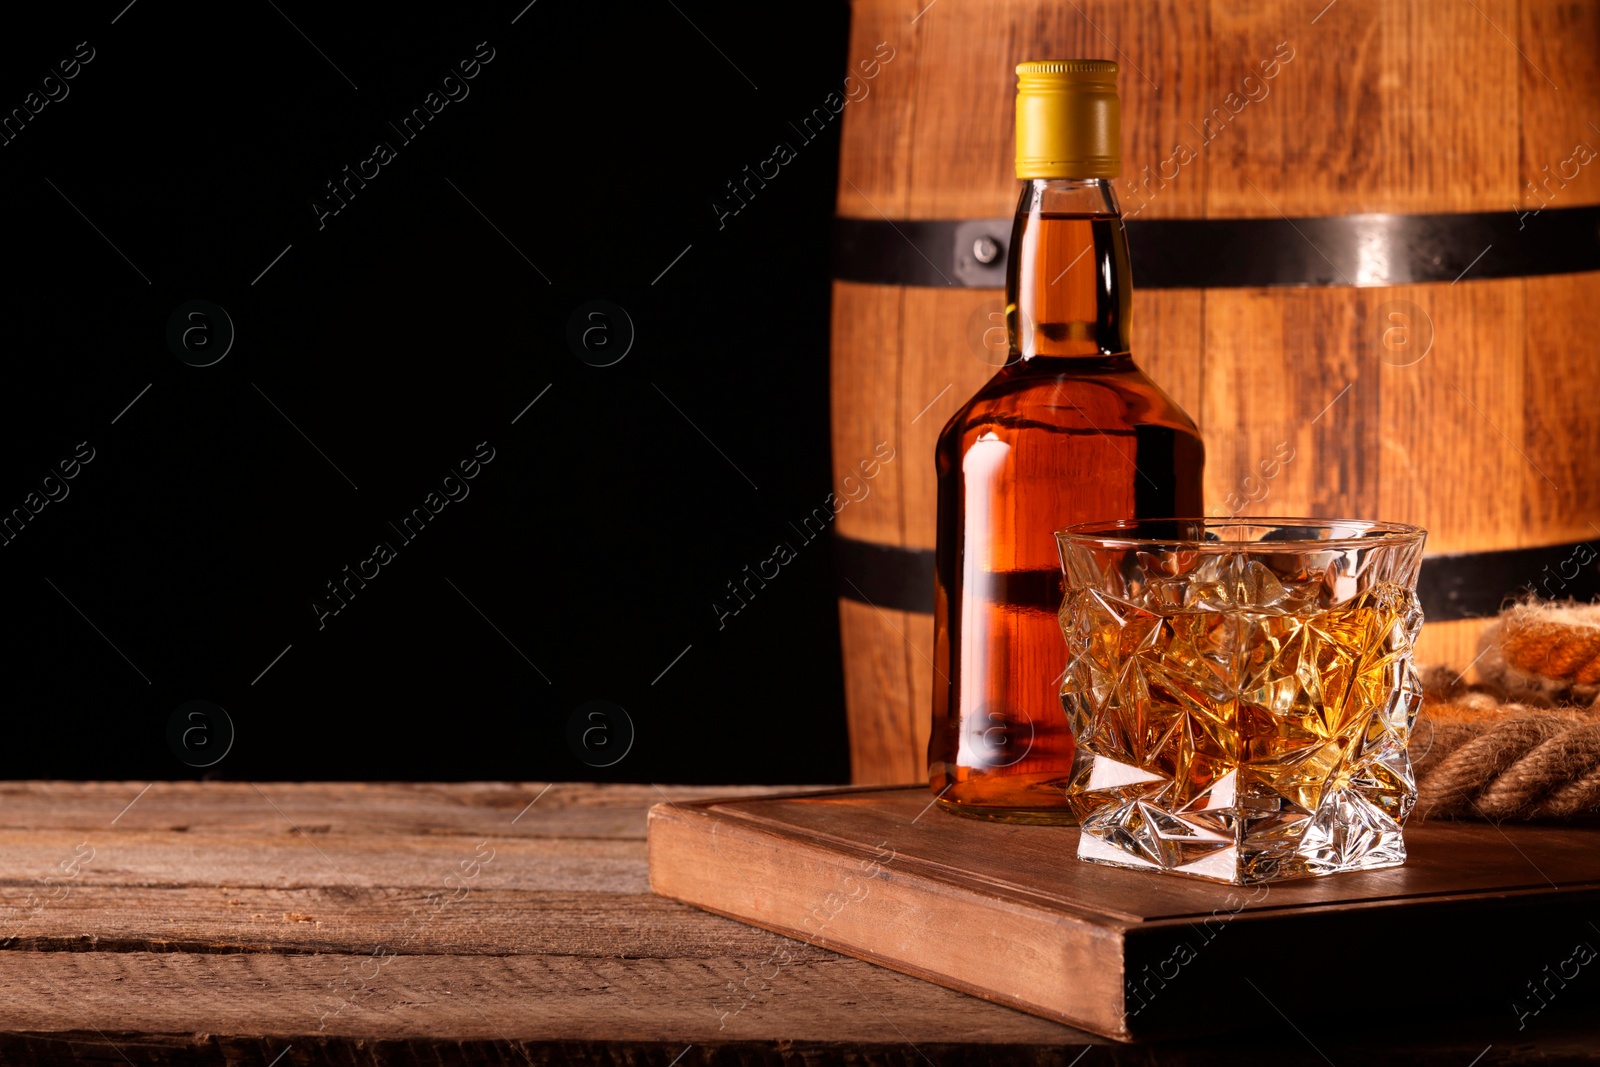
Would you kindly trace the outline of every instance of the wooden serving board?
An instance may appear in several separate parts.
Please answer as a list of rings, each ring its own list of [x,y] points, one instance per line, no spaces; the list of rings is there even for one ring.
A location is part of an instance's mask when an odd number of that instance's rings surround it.
[[[1540,1007],[1528,984],[1550,992],[1583,959],[1578,946],[1600,946],[1600,819],[1562,824],[1506,825],[1414,821],[1405,829],[1410,860],[1401,868],[1244,888],[1079,862],[1076,828],[1000,825],[953,816],[933,806],[926,787],[908,786],[658,804],[649,813],[650,886],[659,894],[1120,1041],[1288,1024],[1314,1032],[1332,1025],[1362,1027],[1433,1006],[1498,1011],[1510,1023]],[[789,964],[781,950],[752,970],[758,981],[770,981]]]

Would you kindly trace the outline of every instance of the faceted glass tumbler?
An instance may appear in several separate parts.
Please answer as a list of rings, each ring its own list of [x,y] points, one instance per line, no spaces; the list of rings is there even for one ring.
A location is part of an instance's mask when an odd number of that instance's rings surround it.
[[[1056,534],[1066,582],[1060,620],[1070,659],[1059,694],[1078,746],[1067,795],[1081,825],[1079,858],[1092,862],[1246,884],[1400,865],[1406,858],[1402,827],[1416,797],[1406,743],[1423,694],[1410,657],[1423,618],[1415,591],[1426,532],[1413,526],[1359,520],[1208,518],[1111,521],[1073,526]]]

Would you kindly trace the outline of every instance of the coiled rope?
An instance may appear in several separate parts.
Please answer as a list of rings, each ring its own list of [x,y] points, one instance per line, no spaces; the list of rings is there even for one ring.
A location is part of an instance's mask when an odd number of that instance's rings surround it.
[[[1416,816],[1430,818],[1526,819],[1575,815],[1600,809],[1600,605],[1522,603],[1505,611],[1481,636],[1477,664],[1481,682],[1468,685],[1453,670],[1437,667],[1422,670],[1425,704],[1413,729],[1409,748],[1418,790]]]

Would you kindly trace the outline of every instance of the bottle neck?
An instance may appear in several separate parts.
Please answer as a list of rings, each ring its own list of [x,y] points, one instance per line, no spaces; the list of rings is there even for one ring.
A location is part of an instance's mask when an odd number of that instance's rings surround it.
[[[1097,357],[1130,352],[1129,325],[1132,295],[1125,230],[1111,182],[1106,179],[1031,179],[1023,188],[1014,223],[1007,273],[1007,321],[1011,361],[1045,357]]]

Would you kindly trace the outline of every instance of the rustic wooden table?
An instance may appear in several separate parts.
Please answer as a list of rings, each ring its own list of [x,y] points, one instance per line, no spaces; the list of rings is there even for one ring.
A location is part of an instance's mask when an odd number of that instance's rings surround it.
[[[335,1063],[906,1064],[1407,1064],[1600,1063],[1600,1022],[1591,1010],[1541,1013],[1518,1030],[1515,1015],[1448,1020],[1407,1019],[1403,982],[1375,987],[1365,1007],[1359,990],[1308,988],[1307,1013],[1320,1021],[1306,1033],[1264,1025],[1247,1040],[1123,1046],[651,895],[646,876],[645,813],[657,801],[777,790],[634,785],[122,783],[0,782],[0,1062],[309,1064]],[[1592,1009],[1600,995],[1600,974],[1583,974],[1562,991],[1569,1008]],[[791,960],[773,977],[763,967],[781,944]],[[1327,1029],[1341,1017],[1350,1020],[1343,1037]],[[1372,1018],[1394,1021],[1381,1038]]]

